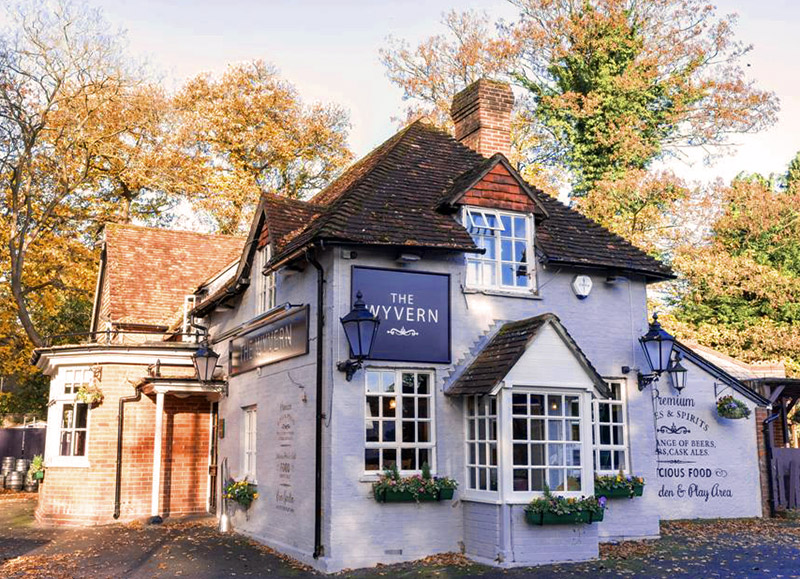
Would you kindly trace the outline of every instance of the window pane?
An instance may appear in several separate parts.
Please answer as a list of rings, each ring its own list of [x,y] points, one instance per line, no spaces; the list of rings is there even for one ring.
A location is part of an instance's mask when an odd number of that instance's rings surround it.
[[[511,240],[503,239],[501,242],[501,260],[506,261],[513,261],[513,243]]]
[[[582,487],[582,478],[580,470],[567,470],[567,491],[580,491]]]
[[[563,421],[561,420],[548,420],[548,440],[554,441],[555,440],[564,440]]]
[[[409,373],[404,373],[402,376],[402,390],[403,394],[413,394],[415,390],[414,375]]]
[[[411,443],[415,442],[415,423],[412,421],[402,421],[402,442],[407,443]]]
[[[383,429],[382,427],[383,437],[383,442],[394,442],[396,438],[395,427],[395,422],[392,420],[382,422]]]
[[[497,466],[498,462],[497,453],[497,445],[493,443],[489,445],[489,464],[493,466]]]
[[[475,421],[476,420],[472,419],[468,421],[468,438],[471,440],[475,440],[475,434],[476,436],[475,427]]]
[[[367,417],[371,418],[379,416],[379,398],[371,396],[367,398]]]
[[[419,422],[418,425],[418,442],[430,442],[429,431],[429,422]]]
[[[395,397],[382,397],[383,403],[383,417],[394,417],[397,401]]]
[[[527,233],[527,220],[523,217],[514,217],[514,237],[526,237]]]
[[[624,444],[623,435],[623,428],[620,426],[616,426],[612,428],[613,436],[613,444],[620,445]]]
[[[502,236],[504,237],[508,236],[512,234],[512,220],[510,216],[506,215],[500,215],[502,230]]]
[[[531,419],[530,422],[530,440],[545,440],[544,431],[544,420],[538,419]]]
[[[478,437],[480,440],[484,440],[487,438],[486,425],[486,420],[484,419],[479,419],[478,422]]]
[[[565,480],[564,471],[559,469],[548,469],[548,483],[551,491],[565,491]]]
[[[570,444],[566,446],[566,462],[567,466],[581,466],[581,446],[578,444]]]
[[[430,458],[428,449],[418,449],[418,456],[419,468],[421,469],[426,462],[430,468]]]
[[[602,450],[599,452],[600,458],[600,464],[599,468],[602,470],[613,470],[613,466],[611,460],[611,451],[607,450]]]
[[[475,413],[475,398],[471,396],[467,398],[467,412],[469,416],[473,416]]]
[[[368,421],[366,427],[366,442],[379,442],[379,434],[378,421],[372,421]]]
[[[401,450],[401,470],[417,470],[418,468],[416,461],[416,450],[412,448],[405,448]]]
[[[72,432],[62,432],[61,434],[59,455],[64,456],[71,456]]]
[[[417,392],[420,394],[428,394],[429,390],[429,374],[417,374]]]
[[[602,403],[599,406],[599,420],[602,424],[602,422],[610,422],[610,414],[608,404]]]
[[[568,421],[568,431],[567,440],[578,441],[580,440],[580,421]]]
[[[530,395],[530,415],[544,415],[544,395]]]
[[[402,400],[402,418],[414,418],[415,416],[414,404],[415,400],[413,397],[404,397]]]
[[[563,414],[562,403],[562,397],[557,395],[548,395],[547,399],[548,407],[548,415],[555,416],[559,416]]]
[[[611,436],[610,427],[601,425],[599,428],[600,434],[600,445],[607,445],[611,444]]]
[[[73,405],[69,404],[63,406],[62,421],[62,428],[72,428],[73,426],[74,413],[73,410]]]
[[[417,415],[418,418],[429,418],[428,409],[428,398],[419,398],[417,402],[418,406],[418,410]]]
[[[395,393],[395,376],[394,372],[382,372],[383,391],[387,393]]]
[[[620,424],[623,422],[622,409],[621,405],[616,404],[612,406],[611,421]]]
[[[477,473],[477,469],[474,467],[470,467],[469,470],[469,487],[475,489],[476,487]]]
[[[527,419],[522,419],[516,418],[512,420],[513,440],[521,440],[528,441],[527,423]]]
[[[512,399],[512,413],[515,415],[525,415],[527,411],[527,398],[525,394],[513,394]]]
[[[513,286],[515,278],[515,268],[513,264],[506,264],[504,263],[501,268],[502,278],[502,285],[507,286]]]
[[[614,467],[617,471],[621,468],[625,468],[625,451],[614,451],[613,455],[614,455]]]
[[[86,430],[82,431],[76,431],[74,436],[75,436],[74,456],[85,456]]]
[[[513,474],[513,486],[515,491],[528,491],[528,469],[514,469]]]
[[[559,444],[548,444],[548,466],[557,466],[564,465],[564,449],[563,445]]]
[[[369,371],[366,373],[367,391],[376,393],[381,391],[380,388],[380,379],[381,377],[379,372],[371,372]]]
[[[580,417],[580,406],[578,397],[570,396],[565,397],[567,416]]]
[[[536,469],[531,471],[531,490],[541,492],[544,490],[544,470],[540,469]]]
[[[529,464],[528,459],[528,444],[513,444],[513,464],[516,466],[526,466]]]
[[[514,261],[524,263],[526,262],[526,251],[527,243],[518,241],[514,243]]]
[[[383,461],[383,469],[389,468],[395,464],[396,464],[397,456],[395,449],[382,449]]]
[[[545,459],[544,444],[532,444],[530,448],[531,455],[530,456],[532,466],[545,466]]]
[[[493,468],[489,470],[489,491],[498,491],[498,482],[497,469]]]

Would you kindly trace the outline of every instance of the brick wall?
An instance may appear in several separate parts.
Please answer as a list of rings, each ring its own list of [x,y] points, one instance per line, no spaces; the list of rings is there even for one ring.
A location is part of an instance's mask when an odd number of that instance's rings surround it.
[[[511,113],[514,102],[514,97],[508,84],[486,79],[480,79],[463,90],[454,97],[450,112],[455,125],[455,138],[467,146],[487,158],[498,152],[508,157],[510,153],[510,133]]]
[[[477,184],[463,196],[460,202],[469,205],[523,212],[534,212],[536,208],[530,197],[526,194],[504,166],[498,164]]]
[[[118,409],[118,398],[135,394],[130,380],[143,375],[146,368],[139,366],[103,365],[101,384],[105,397],[104,402],[89,411],[88,467],[46,467],[45,482],[41,485],[36,517],[41,522],[57,524],[89,525],[113,522]],[[161,515],[176,516],[205,513],[208,490],[208,452],[211,404],[203,397],[194,396],[182,399],[167,395],[165,399],[165,413],[163,425]],[[153,397],[143,396],[140,402],[126,403],[123,443],[121,501],[121,522],[150,516],[153,444],[156,406]],[[51,428],[52,436],[58,436],[57,428]]]

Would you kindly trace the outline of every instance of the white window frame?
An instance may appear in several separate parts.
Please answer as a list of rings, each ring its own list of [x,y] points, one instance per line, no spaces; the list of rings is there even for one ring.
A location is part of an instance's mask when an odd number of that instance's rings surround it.
[[[257,484],[257,406],[242,407],[243,418],[242,435],[242,444],[243,476],[251,483]]]
[[[464,494],[466,498],[475,498],[496,501],[499,496],[502,485],[502,469],[500,457],[500,401],[497,396],[486,395],[482,396],[467,396],[464,401],[465,463]],[[495,471],[496,488],[491,490],[491,470]],[[483,477],[486,477],[486,489],[481,489]],[[494,465],[492,459],[492,445],[494,446],[495,454]],[[481,422],[483,422],[483,430],[484,436],[481,436]],[[470,412],[471,407],[475,412]]]
[[[435,372],[427,369],[406,368],[369,367],[364,370],[363,409],[364,420],[362,424],[364,451],[362,458],[363,473],[367,477],[382,475],[386,468],[381,450],[395,450],[398,469],[402,475],[420,474],[423,461],[419,460],[419,453],[415,454],[420,468],[408,470],[402,468],[402,449],[426,449],[428,453],[428,464],[432,474],[436,474],[436,425],[435,396]],[[428,423],[428,442],[402,443],[404,421],[418,423]],[[428,394],[403,394],[402,381],[403,374],[413,374],[416,386],[418,375],[428,375]],[[367,425],[377,420],[379,437],[382,437],[382,423],[387,422],[394,422],[395,440],[390,442],[378,441],[367,441]],[[370,390],[371,376],[380,372],[379,380],[383,380],[383,374],[394,374],[394,391],[383,391],[383,382],[381,382],[381,391]],[[379,450],[379,470],[367,470],[366,465],[366,450]],[[410,398],[414,400],[415,415],[413,419],[402,419],[403,398]],[[384,418],[384,398],[395,398],[394,417]],[[428,400],[428,417],[420,419],[418,415],[418,403],[416,399],[424,398]],[[378,398],[379,412],[378,416],[370,415],[369,397]],[[413,429],[418,433],[418,426]]]
[[[257,250],[256,255],[254,273],[256,277],[256,315],[262,314],[272,309],[276,306],[276,274],[274,271],[266,275],[263,274],[263,269],[271,258],[271,247],[268,245]]]
[[[473,229],[479,229],[490,232],[494,243],[495,257],[492,259],[480,254],[471,254],[467,256],[467,267],[469,271],[469,263],[475,263],[494,266],[495,283],[470,280],[468,270],[465,276],[467,289],[488,290],[526,294],[536,293],[537,289],[537,282],[534,246],[534,234],[535,224],[532,214],[492,209],[470,206],[465,206],[462,211],[462,222],[472,236]],[[523,218],[526,223],[526,238],[511,237],[512,241],[524,241],[526,245],[525,251],[528,273],[529,285],[525,287],[514,285],[504,285],[502,279],[502,267],[504,263],[517,263],[502,260],[502,239],[500,235],[502,228],[502,217],[510,217],[513,225],[514,218]],[[497,226],[478,226],[475,219],[482,215],[485,221],[487,216],[495,216]],[[476,240],[476,244],[481,243]]]
[[[81,384],[91,384],[94,379],[92,369],[88,366],[60,366],[56,375],[51,381],[50,396],[50,405],[48,411],[48,433],[45,451],[45,466],[70,467],[89,467],[89,456],[91,425],[91,407],[87,404],[76,402],[76,393]],[[87,414],[86,423],[85,432],[84,453],[80,455],[61,455],[62,422],[65,405],[85,405]],[[79,380],[75,380],[74,375],[79,372],[83,375]],[[75,428],[69,429],[74,433]]]
[[[613,475],[619,473],[619,467],[613,459],[613,452],[624,451],[624,459],[621,466],[624,474],[630,473],[630,450],[628,428],[627,401],[627,383],[624,379],[604,378],[611,388],[617,386],[620,398],[612,400],[600,399],[595,398],[592,403],[593,448],[595,472],[600,475]],[[612,469],[600,469],[600,451],[607,451],[612,452]],[[610,444],[601,444],[600,430],[601,426],[609,426]],[[609,407],[609,422],[600,422],[600,408],[603,404]],[[622,442],[614,444],[614,426],[621,426],[622,434]],[[612,408],[618,407],[622,422],[614,422]]]

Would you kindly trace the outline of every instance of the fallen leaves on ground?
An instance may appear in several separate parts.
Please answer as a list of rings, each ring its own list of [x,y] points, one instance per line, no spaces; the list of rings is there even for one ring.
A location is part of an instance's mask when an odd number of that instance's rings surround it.
[[[644,541],[625,541],[618,543],[600,543],[600,555],[601,559],[630,559],[643,558],[651,555],[655,547],[655,541],[649,540]]]
[[[20,556],[9,560],[0,565],[0,577],[9,578],[29,578],[46,577],[54,579],[73,579],[78,568],[79,558],[72,554],[57,554],[53,555],[42,555]]]
[[[450,552],[446,553],[432,555],[414,562],[424,566],[437,566],[458,567],[462,568],[475,564],[464,555],[459,553]]]

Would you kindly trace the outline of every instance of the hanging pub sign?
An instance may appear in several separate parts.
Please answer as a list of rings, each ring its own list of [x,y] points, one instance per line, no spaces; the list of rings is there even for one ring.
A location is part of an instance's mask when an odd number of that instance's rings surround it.
[[[230,375],[237,375],[267,365],[308,353],[308,325],[309,309],[307,305],[301,309],[290,311],[276,319],[272,319],[247,331],[243,334],[232,339],[230,343]]]
[[[370,358],[375,360],[450,363],[450,277],[446,274],[414,272],[354,266],[352,272],[351,303],[355,302],[357,292],[361,291],[365,303],[370,312],[381,320]]]

